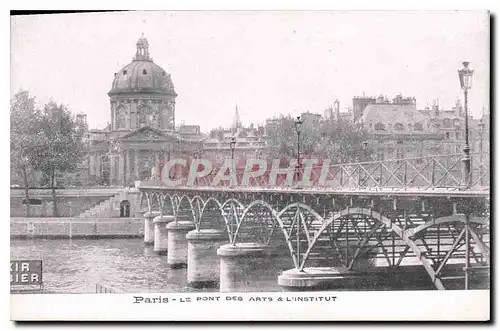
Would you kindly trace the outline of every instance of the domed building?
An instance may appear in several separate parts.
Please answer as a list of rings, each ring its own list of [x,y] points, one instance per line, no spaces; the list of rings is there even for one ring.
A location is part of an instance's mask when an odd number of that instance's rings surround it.
[[[89,175],[97,184],[114,185],[130,185],[136,180],[148,180],[153,172],[157,173],[170,158],[191,156],[196,150],[200,149],[202,137],[199,126],[184,126],[176,127],[175,116],[175,100],[177,96],[170,74],[154,62],[150,55],[148,40],[143,36],[136,42],[136,53],[131,62],[114,74],[111,90],[107,93],[110,98],[110,123],[105,130],[91,130],[88,137],[90,149],[89,164]]]

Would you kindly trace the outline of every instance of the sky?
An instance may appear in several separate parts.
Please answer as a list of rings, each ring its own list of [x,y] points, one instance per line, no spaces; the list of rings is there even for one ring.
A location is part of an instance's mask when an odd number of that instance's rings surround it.
[[[176,122],[199,125],[205,132],[215,127],[230,127],[237,104],[243,124],[261,124],[268,118],[282,114],[297,115],[304,111],[323,113],[338,98],[342,112],[351,106],[353,96],[374,96],[382,94],[391,98],[400,93],[417,98],[417,107],[421,109],[439,99],[441,108],[451,108],[457,97],[463,98],[457,72],[463,61],[469,61],[474,73],[472,89],[469,93],[469,107],[472,115],[478,117],[489,103],[489,18],[484,11],[415,11],[395,12],[373,11],[180,11],[174,12],[141,11],[131,12],[44,15],[11,17],[11,96],[21,89],[28,90],[42,105],[50,100],[67,104],[74,113],[86,112],[90,128],[103,128],[110,119],[109,93],[115,72],[131,62],[136,50],[135,44],[142,32],[149,42],[149,49],[154,62],[170,73],[178,96],[176,100]]]

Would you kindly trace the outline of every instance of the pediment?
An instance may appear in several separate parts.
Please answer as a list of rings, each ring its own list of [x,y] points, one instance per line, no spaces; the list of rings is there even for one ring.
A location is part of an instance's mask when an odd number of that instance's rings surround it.
[[[170,139],[164,133],[158,130],[148,127],[144,127],[135,131],[128,133],[120,138],[123,141],[135,141],[139,140],[143,141],[166,140]]]

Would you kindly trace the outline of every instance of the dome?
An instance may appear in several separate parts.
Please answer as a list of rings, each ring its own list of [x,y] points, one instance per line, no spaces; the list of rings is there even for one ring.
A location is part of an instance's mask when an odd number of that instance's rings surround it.
[[[153,62],[153,60],[149,57],[148,42],[146,38],[142,37],[137,42],[137,52],[132,62],[124,67],[116,73],[112,84],[112,88],[108,95],[125,94],[139,92],[145,92],[177,96],[170,75],[162,68]]]

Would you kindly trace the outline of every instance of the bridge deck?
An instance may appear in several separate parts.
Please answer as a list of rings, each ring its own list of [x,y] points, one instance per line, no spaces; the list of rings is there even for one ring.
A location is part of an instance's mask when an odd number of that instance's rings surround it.
[[[345,190],[319,189],[269,188],[249,187],[237,187],[233,188],[227,187],[170,187],[162,185],[146,185],[139,186],[139,190],[158,191],[165,191],[169,190],[174,191],[222,192],[233,193],[264,193],[287,194],[314,195],[337,195],[376,196],[415,196],[438,197],[481,197],[486,198],[490,196],[489,186],[482,189],[475,188],[474,190],[438,189],[440,188],[423,190],[424,189],[343,189]]]

